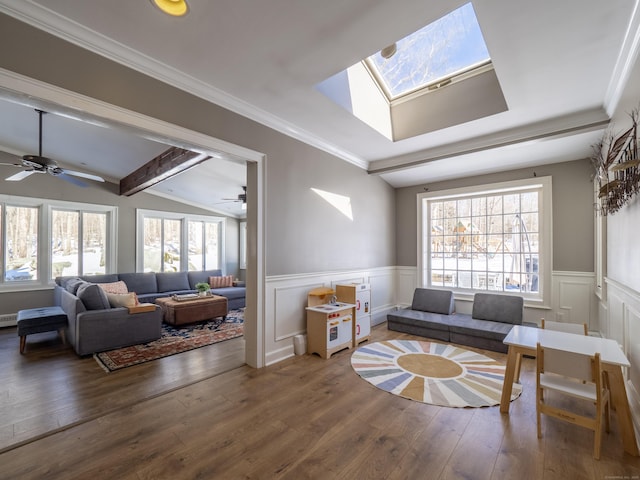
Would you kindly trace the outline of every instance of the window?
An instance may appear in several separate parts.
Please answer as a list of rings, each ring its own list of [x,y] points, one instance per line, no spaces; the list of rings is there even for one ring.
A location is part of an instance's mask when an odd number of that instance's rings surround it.
[[[372,71],[390,100],[420,89],[437,84],[490,63],[490,56],[482,35],[472,4],[468,3],[441,18],[400,40],[394,45],[394,49],[387,55],[384,50],[367,58],[365,62]]]
[[[431,287],[453,289],[460,293],[477,291],[512,292],[533,300],[544,300],[544,294],[549,290],[551,247],[551,179],[545,178],[448,191],[421,194],[418,199],[421,222],[420,235],[422,284]]]
[[[218,238],[219,226],[219,222],[189,220],[187,223],[188,227],[188,243],[189,247],[188,252],[188,268],[190,271],[195,270],[207,270],[220,268],[219,263],[219,242]]]
[[[93,275],[106,273],[107,219],[107,213],[63,210],[53,208],[51,216],[52,233],[51,238],[51,278],[69,275]]]
[[[5,282],[32,280],[38,280],[38,235],[39,209],[35,207],[28,207],[9,205],[5,207],[5,223],[6,227],[4,247],[4,278]]]
[[[7,288],[11,285],[40,285],[48,283],[58,275],[83,275],[107,273],[115,270],[115,227],[116,207],[84,204],[0,195],[0,238],[2,239],[0,288]]]
[[[137,271],[169,272],[176,271],[198,271],[221,268],[221,258],[223,258],[223,245],[221,241],[223,237],[224,219],[217,217],[210,217],[146,210],[137,210],[138,222]]]

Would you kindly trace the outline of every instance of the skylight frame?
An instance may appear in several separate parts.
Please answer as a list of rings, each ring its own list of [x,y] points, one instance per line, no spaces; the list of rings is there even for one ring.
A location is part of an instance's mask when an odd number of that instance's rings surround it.
[[[362,62],[376,84],[384,94],[390,103],[393,103],[411,98],[417,95],[428,93],[437,90],[437,89],[474,76],[494,68],[491,59],[478,62],[431,81],[415,87],[400,94],[394,95],[391,93],[386,83],[375,66],[369,58],[362,60]]]
[[[403,64],[394,64],[399,69],[409,66],[404,72],[405,76],[411,77],[416,66],[431,66],[431,59],[437,66],[440,61],[440,68],[448,63],[463,63],[464,57],[470,54],[472,62],[466,65],[411,87],[403,89],[397,93],[393,93],[394,88],[391,81],[378,66],[375,59],[380,56],[382,52],[377,52],[361,61],[389,102],[415,95],[417,92],[424,93],[483,72],[492,67],[492,60],[472,4],[468,2],[396,42],[404,54]],[[432,48],[428,51],[437,53],[429,57],[429,61],[425,62],[424,49],[427,45]],[[437,55],[443,53],[450,56],[445,63],[443,58],[438,59]],[[442,45],[434,50],[433,45]],[[395,52],[389,59],[401,52]],[[400,82],[405,82],[401,77]]]

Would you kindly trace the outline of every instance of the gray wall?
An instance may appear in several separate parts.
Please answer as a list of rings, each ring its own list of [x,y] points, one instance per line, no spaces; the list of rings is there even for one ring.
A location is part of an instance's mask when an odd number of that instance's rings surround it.
[[[266,275],[275,275],[395,265],[394,218],[394,190],[381,179],[324,152],[302,143],[255,122],[63,41],[4,15],[0,15],[0,40],[13,48],[0,49],[0,67],[131,110],[266,154]],[[310,191],[311,186],[350,197],[354,215],[353,221],[348,221]]]
[[[424,188],[435,191],[474,185],[479,185],[533,177],[534,170],[537,176],[552,176],[553,228],[553,270],[589,272],[594,272],[594,247],[593,198],[591,178],[591,165],[589,159],[543,166],[474,177],[396,189],[396,237],[398,266],[417,266],[417,207],[416,194],[424,192]]]
[[[72,185],[63,180],[46,175],[34,175],[20,182],[0,182],[0,194],[75,202],[89,204],[113,205],[118,207],[117,268],[118,272],[135,272],[136,216],[136,208],[173,212],[188,213],[200,215],[215,215],[211,212],[143,192],[130,197],[122,197],[118,195],[118,186],[107,182],[103,184],[93,184],[88,188],[83,188]],[[42,290],[0,293],[0,314],[14,313],[23,308],[51,305],[53,300],[52,290],[48,288]],[[239,221],[234,218],[226,218],[226,241],[225,262],[228,274],[238,275],[239,243]]]

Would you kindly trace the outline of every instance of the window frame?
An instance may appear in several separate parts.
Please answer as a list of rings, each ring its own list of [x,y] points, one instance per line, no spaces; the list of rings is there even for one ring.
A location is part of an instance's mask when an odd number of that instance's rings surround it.
[[[205,215],[188,214],[179,212],[170,212],[145,209],[136,209],[136,272],[144,272],[144,218],[157,218],[165,220],[178,220],[181,222],[180,265],[179,271],[188,271],[188,232],[187,223],[190,221],[195,221],[211,223],[218,223],[219,227],[218,236],[218,248],[219,268],[224,276],[226,273],[226,258],[225,253],[226,249],[225,244],[226,218],[214,215],[209,216]],[[194,271],[205,271],[203,270],[191,270]]]
[[[107,215],[105,258],[105,273],[112,273],[116,271],[117,259],[117,241],[118,207],[114,206],[55,200],[0,194],[0,213],[2,217],[0,232],[0,247],[2,251],[0,269],[0,292],[6,292],[32,290],[52,287],[55,283],[51,276],[53,271],[51,246],[52,238],[52,220],[53,210],[73,211],[81,213],[103,213]],[[5,281],[5,264],[4,260],[6,235],[6,206],[37,208],[38,214],[37,279],[31,280]],[[79,244],[79,256],[83,250]]]
[[[469,1],[452,10],[395,42],[395,44],[405,44],[398,47],[403,49],[405,63],[412,64],[420,63],[422,59],[422,53],[416,43],[416,38],[420,38],[425,36],[434,42],[428,45],[436,45],[436,51],[447,50],[449,43],[438,43],[439,36],[435,35],[433,39],[428,32],[441,30],[442,25],[447,25],[452,22],[451,18],[472,16],[472,23],[465,23],[465,34],[457,33],[456,39],[464,38],[463,46],[467,47],[481,43],[486,52],[486,57],[478,58],[468,63],[461,64],[456,68],[418,84],[406,88],[396,93],[392,92],[393,88],[386,72],[382,70],[377,62],[381,56],[381,52],[377,52],[361,61],[385,96],[390,104],[412,97],[417,93],[424,94],[445,85],[468,78],[493,68],[492,62],[473,3]],[[469,26],[476,30],[481,38],[469,38],[465,35]],[[399,51],[392,56],[400,55]]]
[[[449,289],[454,291],[454,296],[459,299],[472,300],[474,293],[496,293],[523,296],[525,303],[546,308],[551,308],[552,248],[552,227],[553,223],[552,194],[552,178],[549,176],[472,186],[420,193],[417,196],[417,283],[419,287],[440,289],[444,287],[431,284],[431,227],[430,208],[424,208],[429,206],[431,201],[447,199],[459,199],[473,196],[515,193],[526,189],[539,188],[540,192],[538,202],[539,239],[540,245],[539,252],[538,293],[478,290],[454,287]]]

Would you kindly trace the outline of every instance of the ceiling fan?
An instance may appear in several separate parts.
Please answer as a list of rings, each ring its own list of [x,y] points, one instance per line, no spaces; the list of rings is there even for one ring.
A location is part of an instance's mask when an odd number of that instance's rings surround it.
[[[106,181],[101,177],[96,175],[60,168],[55,161],[46,157],[42,156],[42,117],[46,112],[36,109],[39,116],[39,151],[38,155],[24,155],[19,163],[5,164],[3,165],[12,165],[24,168],[24,170],[6,178],[5,181],[19,181],[35,173],[46,173],[63,179],[78,186],[84,187],[89,186],[84,182],[74,177],[78,177],[101,182]]]
[[[221,203],[240,202],[242,202],[243,209],[246,208],[246,195],[247,187],[242,185],[243,193],[238,194],[237,198],[222,198],[223,202],[219,202]]]

